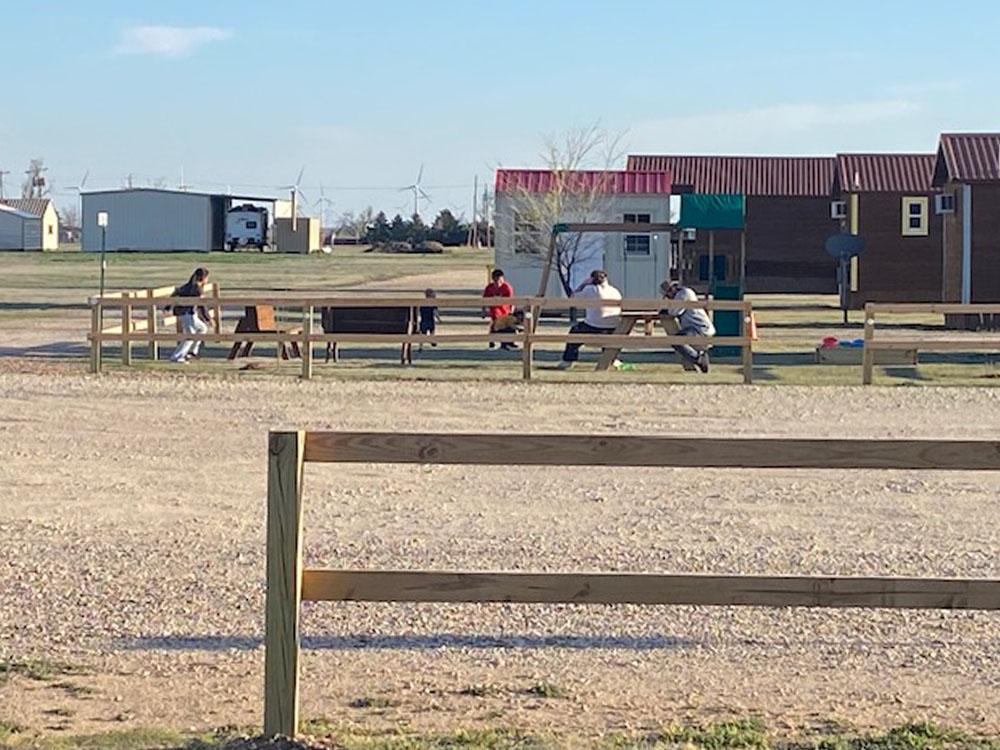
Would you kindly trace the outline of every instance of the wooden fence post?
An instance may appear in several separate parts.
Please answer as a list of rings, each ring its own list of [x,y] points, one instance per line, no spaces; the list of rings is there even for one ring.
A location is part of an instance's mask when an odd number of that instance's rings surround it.
[[[158,327],[157,324],[155,298],[154,290],[150,288],[146,290],[149,303],[147,310],[148,354],[150,359],[154,361],[158,360],[159,356],[159,344],[155,339]]]
[[[532,348],[533,344],[532,339],[534,312],[531,306],[525,312],[524,328],[522,346],[522,378],[527,381],[532,379],[532,359],[533,355]]]
[[[742,318],[741,335],[748,340],[741,349],[742,365],[744,384],[752,384],[753,380],[753,360],[752,345],[750,325],[752,313],[752,307],[750,303],[745,303],[742,313]]]
[[[123,365],[128,366],[132,365],[132,342],[129,337],[132,332],[132,308],[131,303],[127,301],[133,297],[133,293],[126,291],[123,295],[125,301],[122,308],[121,319],[121,360]]]
[[[221,290],[219,284],[212,284],[212,298],[215,302],[213,309],[214,313],[213,317],[214,333],[221,334],[221,323],[222,309],[219,301],[221,297]]]
[[[294,736],[298,730],[299,686],[299,656],[300,642],[299,625],[302,573],[302,487],[305,433],[300,432],[272,432],[269,437],[267,538],[266,556],[265,677],[264,733],[268,736],[281,735]]]
[[[302,378],[307,380],[312,378],[313,374],[313,343],[311,339],[313,331],[314,307],[310,305],[303,308],[303,319],[302,323],[303,339],[303,345],[301,350],[302,364]]]
[[[874,356],[873,342],[875,321],[872,303],[866,303],[864,309],[864,331],[862,363],[863,369],[863,385],[871,385],[873,378]]]
[[[102,361],[102,310],[100,298],[96,298],[92,305],[91,312],[91,350],[90,369],[91,373],[97,374],[101,373]]]

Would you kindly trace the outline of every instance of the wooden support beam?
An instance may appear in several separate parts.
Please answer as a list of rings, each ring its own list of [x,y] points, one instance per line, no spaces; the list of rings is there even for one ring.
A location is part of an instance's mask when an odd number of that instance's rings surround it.
[[[894,338],[890,339],[874,340],[869,347],[874,350],[890,350],[913,349],[929,351],[1000,351],[1000,337],[990,339],[968,338],[959,338],[949,339],[915,339],[911,338],[901,339]]]
[[[707,467],[719,468],[906,469],[967,470],[1000,470],[1000,442],[987,440],[907,440],[755,438],[687,438],[650,436],[521,434],[517,435],[354,432],[309,432],[306,438],[305,461],[327,462],[512,465]]]
[[[264,734],[270,736],[277,734],[294,736],[298,730],[300,630],[299,626],[302,573],[302,487],[305,432],[276,432],[269,435],[268,488],[265,633],[265,681]]]
[[[862,361],[862,385],[870,385],[873,380],[874,358],[873,343],[874,345],[875,319],[875,312],[871,303],[866,303],[864,307],[864,327]]]
[[[155,289],[148,289],[146,295],[149,302],[146,309],[146,314],[147,318],[145,327],[148,334],[151,334],[147,338],[147,352],[150,359],[154,361],[158,360],[159,356],[159,344],[154,338],[157,332],[156,308],[155,299]]]
[[[308,306],[303,309],[301,354],[302,360],[302,378],[307,380],[312,378],[313,374],[313,342],[310,337],[312,336],[315,310],[313,306]]]
[[[91,344],[90,369],[91,373],[98,374],[101,372],[102,361],[102,339],[101,335],[102,317],[103,309],[100,304],[93,304],[91,308],[91,325],[90,340]]]
[[[808,576],[728,576],[689,574],[674,575],[639,573],[546,573],[500,572],[304,570],[302,599],[312,601],[480,603],[488,602],[788,607],[837,607],[1000,610],[1000,580],[992,579]]]

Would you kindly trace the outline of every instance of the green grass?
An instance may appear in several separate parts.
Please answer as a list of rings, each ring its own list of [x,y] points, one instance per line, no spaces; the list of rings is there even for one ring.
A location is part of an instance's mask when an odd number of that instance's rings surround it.
[[[6,660],[0,661],[0,684],[4,684],[12,675],[18,675],[34,681],[50,681],[60,676],[79,675],[88,674],[88,670],[82,666],[61,662],[42,659],[33,659],[29,660]]]
[[[928,723],[912,723],[877,732],[826,731],[787,736],[770,731],[759,719],[750,718],[693,726],[671,726],[652,732],[611,733],[602,736],[588,737],[552,731],[533,733],[509,727],[465,729],[436,733],[417,733],[402,728],[391,730],[371,730],[319,720],[306,723],[303,729],[305,736],[331,740],[339,750],[561,750],[565,748],[590,748],[594,750],[677,750],[693,748],[708,750],[1000,750],[1000,738],[975,736]],[[185,733],[162,729],[139,728],[84,735],[61,736],[36,733],[10,722],[0,722],[0,743],[15,750],[34,748],[40,750],[221,750],[238,738],[248,736],[248,731],[230,727],[204,733]]]

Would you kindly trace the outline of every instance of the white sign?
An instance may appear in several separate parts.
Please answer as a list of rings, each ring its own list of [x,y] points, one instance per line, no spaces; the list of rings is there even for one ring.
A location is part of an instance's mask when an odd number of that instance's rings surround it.
[[[108,212],[104,211],[99,211],[97,214],[97,225],[100,227],[107,227],[109,220],[109,216]]]

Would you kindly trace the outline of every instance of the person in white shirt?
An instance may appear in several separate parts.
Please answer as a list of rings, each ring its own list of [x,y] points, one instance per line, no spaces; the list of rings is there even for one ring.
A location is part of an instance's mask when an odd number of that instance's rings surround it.
[[[595,334],[612,334],[616,328],[621,310],[620,304],[622,296],[619,290],[609,283],[607,273],[602,270],[596,270],[591,273],[590,277],[576,288],[573,295],[574,299],[598,299],[605,300],[612,304],[588,307],[583,321],[577,323],[570,329],[570,333]],[[578,360],[581,343],[568,343],[563,353],[558,369],[568,369]]]
[[[716,335],[716,330],[706,310],[702,308],[689,308],[680,307],[663,309],[661,313],[677,318],[679,329],[678,335],[711,337]],[[707,348],[698,348],[688,345],[676,345],[674,349],[683,359],[693,364],[704,373],[709,372],[709,360]],[[691,289],[681,285],[678,280],[666,280],[659,286],[667,299],[682,301],[697,301],[697,294]]]

